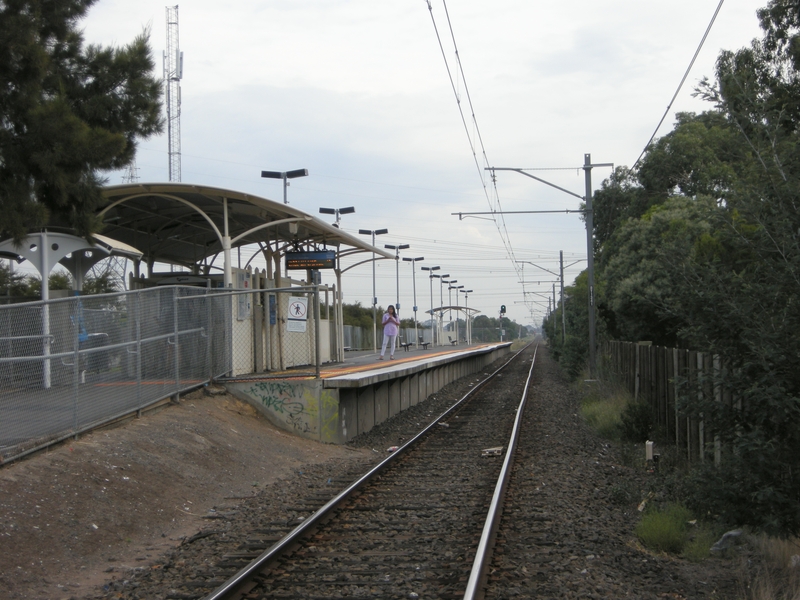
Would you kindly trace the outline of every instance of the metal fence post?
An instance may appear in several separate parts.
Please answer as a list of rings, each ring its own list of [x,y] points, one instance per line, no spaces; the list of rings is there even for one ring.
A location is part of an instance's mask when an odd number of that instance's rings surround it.
[[[227,373],[228,377],[233,375],[234,339],[233,341],[233,325],[235,318],[233,314],[234,297],[230,292],[226,296],[226,307],[225,311],[226,333],[229,337],[228,342],[228,364],[226,365],[228,368]]]
[[[74,359],[74,373],[73,377],[74,381],[73,391],[74,395],[73,400],[73,427],[74,431],[78,431],[78,409],[79,395],[80,373],[80,318],[78,314],[78,309],[80,305],[78,300],[73,300],[76,309],[71,312],[75,315],[74,320],[74,328],[75,332],[74,341],[75,346]]]
[[[314,309],[315,333],[315,375],[318,380],[320,378],[321,356],[321,345],[320,324],[321,316],[320,312],[319,289],[319,285],[315,284],[313,287]]]
[[[179,333],[178,302],[178,288],[177,286],[173,288],[174,332],[174,346],[173,344],[174,358],[175,379],[176,385],[176,400],[179,393],[180,387],[180,356]]]
[[[136,359],[136,396],[137,408],[141,410],[142,404],[141,398],[142,388],[142,348],[141,323],[142,301],[142,291],[138,290],[133,298],[135,299],[135,340],[136,344],[135,349]]]
[[[212,381],[214,375],[213,370],[212,345],[212,337],[214,333],[214,329],[212,325],[212,305],[211,307],[212,297],[210,294],[210,288],[206,287],[205,292],[206,314],[206,334],[207,338],[206,349],[206,368],[209,381]]]

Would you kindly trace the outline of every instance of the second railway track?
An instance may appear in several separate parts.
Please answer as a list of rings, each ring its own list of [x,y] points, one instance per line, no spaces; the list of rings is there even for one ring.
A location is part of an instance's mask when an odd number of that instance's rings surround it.
[[[209,596],[215,600],[227,599],[380,597],[385,598],[463,598],[516,415],[535,351],[529,347],[511,360],[509,365],[496,373],[495,378],[505,378],[504,392],[497,393],[490,380],[443,416],[351,488],[340,501],[330,501],[302,526]]]

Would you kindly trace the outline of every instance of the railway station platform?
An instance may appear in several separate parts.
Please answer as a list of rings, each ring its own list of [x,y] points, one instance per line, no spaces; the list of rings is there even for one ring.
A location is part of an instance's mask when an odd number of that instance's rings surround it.
[[[219,381],[230,393],[252,405],[277,426],[302,437],[329,443],[343,444],[404,410],[419,403],[452,381],[479,371],[510,351],[511,342],[493,343],[395,351],[395,360],[390,360],[388,354],[380,361],[374,352],[348,352],[344,363],[323,365],[319,379],[304,373],[291,371],[243,376]]]

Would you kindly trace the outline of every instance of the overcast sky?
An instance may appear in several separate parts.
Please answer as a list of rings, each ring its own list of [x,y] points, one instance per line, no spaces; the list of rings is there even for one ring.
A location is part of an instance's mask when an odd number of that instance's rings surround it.
[[[260,178],[260,170],[309,169],[309,177],[293,180],[288,191],[289,204],[319,217],[318,208],[355,206],[356,213],[341,217],[345,231],[389,229],[376,244],[411,244],[402,256],[426,258],[416,265],[416,293],[419,312],[430,309],[430,282],[419,266],[437,266],[471,290],[468,305],[494,317],[502,303],[518,323],[540,323],[554,279],[546,270],[558,271],[558,251],[564,251],[568,285],[585,266],[586,232],[578,214],[507,215],[504,222],[452,216],[454,212],[482,212],[499,207],[505,211],[578,209],[579,199],[512,172],[498,172],[496,197],[484,166],[557,169],[532,173],[580,195],[584,193],[583,159],[589,152],[594,163],[634,164],[672,97],[717,7],[718,0],[563,0],[559,2],[451,0],[446,6],[466,79],[455,82],[470,132],[465,129],[445,62],[455,76],[459,69],[442,0],[414,1],[338,0],[245,1],[226,5],[208,0],[189,0],[179,5],[179,38],[184,57],[181,128],[182,181],[228,188],[282,201],[282,182]],[[710,108],[690,95],[701,77],[710,76],[720,49],[738,49],[760,34],[755,12],[766,0],[727,0],[688,79],[658,135],[670,132],[676,111],[699,111]],[[149,0],[99,0],[83,24],[87,42],[122,45],[149,25],[159,75],[166,42],[166,4]],[[139,182],[168,181],[167,134],[141,143],[137,159]],[[373,270],[367,265],[348,271],[343,284],[345,301],[371,306]],[[394,262],[377,262],[377,298],[383,307],[396,299]],[[408,318],[414,300],[411,263],[400,263],[400,315]],[[472,104],[485,151],[475,144],[469,100]],[[592,172],[595,190],[611,170],[599,167]],[[513,266],[513,258],[524,262],[524,286]],[[440,286],[435,280],[433,306],[439,306]],[[122,173],[112,173],[108,183],[121,184]],[[431,13],[445,51],[443,57]],[[334,283],[328,272],[322,281]]]

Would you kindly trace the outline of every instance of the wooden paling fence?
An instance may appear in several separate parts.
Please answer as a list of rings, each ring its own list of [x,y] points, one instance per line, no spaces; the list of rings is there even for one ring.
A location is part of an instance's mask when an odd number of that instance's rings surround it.
[[[707,353],[655,346],[644,343],[609,341],[602,344],[601,357],[603,370],[608,376],[624,385],[636,400],[647,402],[650,406],[657,426],[669,440],[673,440],[677,447],[683,450],[688,461],[720,460],[721,447],[711,431],[706,428],[702,419],[684,417],[679,410],[678,394],[693,390],[692,394],[713,397],[719,401],[731,401],[730,393],[711,382],[719,380],[721,364],[718,356]],[[676,381],[685,381],[689,384],[683,390],[676,385]]]

